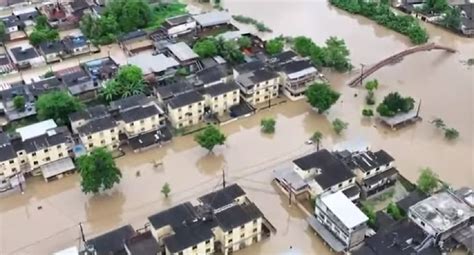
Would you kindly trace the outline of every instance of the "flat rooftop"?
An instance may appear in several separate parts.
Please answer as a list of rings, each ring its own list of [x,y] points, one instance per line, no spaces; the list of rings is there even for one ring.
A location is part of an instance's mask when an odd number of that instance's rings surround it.
[[[348,198],[344,195],[342,191],[338,191],[338,192],[328,195],[321,197],[321,202],[326,205],[327,208],[348,228],[352,228],[357,226],[367,221],[368,217]]]
[[[428,198],[419,202],[408,209],[411,213],[419,218],[426,224],[428,224],[439,233],[442,233],[452,228],[474,216],[474,210],[459,197],[449,191],[446,191],[435,194]]]

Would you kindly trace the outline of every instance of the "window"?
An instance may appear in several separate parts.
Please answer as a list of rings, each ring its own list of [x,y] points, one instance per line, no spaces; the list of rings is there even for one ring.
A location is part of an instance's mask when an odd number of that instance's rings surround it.
[[[92,136],[89,135],[87,138],[88,139],[92,139]]]
[[[46,161],[50,161],[50,157],[46,157],[45,160]]]
[[[156,118],[157,117],[153,116],[152,115],[151,120],[155,120]]]
[[[218,107],[217,103],[215,106],[214,104],[214,108],[217,109]]]
[[[379,171],[380,169],[380,167],[378,167],[377,166],[376,171]]]
[[[255,234],[258,230],[258,228],[254,228],[253,231]]]
[[[134,126],[134,122],[132,122],[131,124],[130,122],[130,127],[133,127]]]
[[[342,183],[341,183],[337,185],[339,186],[337,187],[342,187]]]
[[[116,148],[117,148],[117,145],[116,144],[111,147]]]
[[[230,239],[229,238],[228,243],[232,243],[233,239]]]
[[[12,168],[12,172],[15,173],[16,173],[17,169],[16,171],[16,168]]]
[[[93,146],[93,144],[91,142],[88,146],[90,147],[88,148],[92,148]]]
[[[24,164],[25,162],[25,160],[21,160],[21,163]]]
[[[233,102],[237,102],[237,98],[235,98],[234,97]]]
[[[197,246],[195,245],[191,248],[194,250],[198,249],[197,248]]]
[[[352,183],[353,181],[353,179],[351,179],[350,178],[349,183]]]
[[[259,95],[260,93],[260,91],[257,91],[256,94]]]
[[[257,224],[258,221],[256,220],[257,219],[253,220],[253,223],[254,225]]]
[[[178,119],[181,120],[182,118],[182,116],[179,116]]]
[[[199,101],[198,106],[201,106],[203,104],[200,102]]]
[[[210,242],[210,240],[207,240],[205,243],[205,244],[209,244]]]
[[[267,92],[270,90],[267,88],[264,90]]]
[[[36,156],[36,152],[33,152],[32,155],[34,158]]]
[[[141,131],[144,132],[145,130],[145,128],[141,128]]]
[[[243,225],[239,228],[241,228],[242,231],[245,227],[245,225]]]
[[[23,155],[23,152],[21,151],[17,154],[22,155]]]
[[[44,149],[44,153],[47,153],[48,151],[48,149]]]
[[[114,141],[117,139],[114,137],[113,136],[111,140]]]
[[[63,153],[59,153],[58,156],[59,158],[63,157]]]
[[[110,133],[114,133],[115,131],[115,129],[111,129],[110,132]]]
[[[144,124],[145,121],[144,120],[140,120],[140,123],[143,124]]]
[[[206,250],[206,254],[210,254],[211,252],[211,248],[207,248]]]
[[[218,99],[218,97],[214,97],[214,100],[217,101]]]
[[[178,255],[183,255],[183,252],[179,252]]]
[[[14,160],[10,160],[9,163],[12,164],[14,163]]]
[[[181,112],[181,108],[178,108],[178,112]]]
[[[227,94],[224,94],[223,97],[226,98],[227,96]]]
[[[105,144],[105,140],[101,140],[101,144]]]
[[[38,161],[34,161],[34,163],[33,161],[34,165],[38,165]]]
[[[57,145],[57,149],[61,149],[61,145]]]
[[[259,102],[261,100],[258,98],[257,97],[256,102]]]
[[[192,105],[189,105],[188,108],[192,108]]]
[[[183,128],[183,124],[181,122],[178,126],[181,128],[182,126]]]
[[[421,225],[424,226],[425,226],[425,223],[422,221],[420,221]]]
[[[245,233],[243,233],[243,235],[242,233],[240,237],[243,238],[245,237]]]
[[[193,123],[193,121],[191,120],[189,120],[189,124],[192,125]]]
[[[233,91],[233,94],[236,95],[237,93],[237,91]]]
[[[228,233],[229,235],[233,233],[233,230],[230,230]]]

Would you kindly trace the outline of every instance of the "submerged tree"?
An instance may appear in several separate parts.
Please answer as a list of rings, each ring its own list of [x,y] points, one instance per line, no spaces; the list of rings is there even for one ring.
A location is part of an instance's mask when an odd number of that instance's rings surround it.
[[[336,118],[332,123],[333,128],[336,133],[336,134],[340,135],[341,134],[343,130],[347,129],[349,123],[343,121],[338,118]]]
[[[25,97],[20,95],[13,97],[13,102],[15,109],[21,112],[23,112],[25,109]]]
[[[320,131],[316,131],[312,136],[311,139],[314,143],[316,143],[317,150],[318,152],[320,148],[320,144],[323,137],[323,135]]]
[[[446,128],[444,129],[445,133],[444,134],[446,139],[451,140],[453,140],[459,137],[459,133],[456,129],[452,128]]]
[[[76,98],[62,91],[55,91],[40,95],[36,103],[36,107],[38,119],[43,120],[49,119],[53,119],[57,124],[62,125],[69,123],[69,114],[74,112],[79,111],[83,108],[83,104],[79,102]]]
[[[319,113],[322,113],[330,109],[330,107],[340,98],[340,94],[332,89],[329,84],[321,83],[316,83],[309,86],[305,94],[309,103],[314,107],[317,108]]]
[[[261,120],[261,129],[263,133],[268,133],[266,134],[274,133],[275,131],[275,126],[276,122],[275,119],[271,118],[265,118]]]
[[[114,184],[119,183],[122,176],[121,172],[117,167],[110,152],[109,152],[104,148],[95,148],[90,154],[82,156],[78,159],[78,168],[82,179],[81,181],[82,191],[87,194],[91,192],[95,194],[96,193],[112,188]]]
[[[195,137],[195,141],[202,147],[206,149],[210,152],[212,152],[213,148],[217,145],[221,145],[225,143],[226,137],[216,126],[212,125],[208,125],[204,130],[198,133]]]
[[[166,198],[168,198],[169,194],[171,191],[170,185],[166,182],[162,187],[161,192],[165,197]]]

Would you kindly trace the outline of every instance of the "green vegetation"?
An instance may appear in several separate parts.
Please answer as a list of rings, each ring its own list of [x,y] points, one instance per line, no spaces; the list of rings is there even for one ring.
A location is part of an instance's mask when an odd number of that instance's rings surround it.
[[[362,115],[366,117],[370,117],[374,116],[374,113],[372,109],[363,109],[362,111]]]
[[[336,134],[340,135],[341,134],[343,130],[347,129],[349,123],[343,121],[338,118],[336,118],[332,123],[333,128],[336,133]]]
[[[470,66],[474,66],[474,58],[471,58],[467,60],[467,65]]]
[[[363,213],[367,216],[369,220],[368,221],[368,225],[373,228],[374,226],[375,228],[376,219],[376,215],[374,206],[366,202],[362,204],[362,208],[361,209]]]
[[[55,76],[55,73],[52,71],[51,70],[47,71],[44,75],[43,74],[44,78],[49,78]]]
[[[189,72],[187,68],[183,67],[180,68],[176,71],[176,75],[181,76],[185,76],[189,75]]]
[[[20,95],[13,97],[13,102],[15,109],[21,112],[23,112],[25,109],[25,97]]]
[[[69,123],[69,114],[80,110],[83,108],[83,104],[79,102],[76,98],[63,91],[55,91],[40,95],[36,103],[37,116],[39,120],[53,119],[58,125],[64,125]]]
[[[332,89],[329,84],[323,83],[317,83],[310,85],[305,93],[307,100],[311,106],[317,108],[320,114],[330,109],[330,107],[340,98],[340,94]]]
[[[272,30],[265,25],[265,24],[254,19],[253,18],[241,15],[232,15],[233,19],[240,23],[254,25],[259,32],[272,32]]]
[[[448,7],[444,12],[444,16],[440,23],[442,25],[450,29],[457,31],[459,31],[459,30],[461,26],[461,10],[457,7]]]
[[[104,148],[96,148],[91,152],[87,155],[82,156],[77,160],[77,164],[81,177],[81,183],[82,191],[87,194],[91,192],[95,194],[113,187],[115,183],[119,183],[122,176],[121,172],[117,167],[110,152],[109,152]]]
[[[423,168],[422,170],[421,168],[421,173],[417,181],[417,186],[419,190],[427,194],[431,194],[433,192],[438,188],[439,184],[439,180],[437,175],[429,168]]]
[[[315,144],[316,142],[317,151],[319,151],[321,141],[323,137],[323,135],[320,131],[316,131],[312,136],[311,139]]]
[[[171,191],[170,185],[166,182],[162,187],[161,192],[165,197],[166,198],[168,198],[169,194]]]
[[[444,12],[448,9],[449,9],[449,6],[446,0],[426,0],[423,4],[423,5],[420,11],[426,14],[440,14]]]
[[[414,17],[407,15],[403,15],[395,14],[390,8],[388,1],[383,1],[379,2],[375,1],[371,1],[341,0],[330,0],[329,2],[333,5],[354,14],[362,15],[380,24],[409,37],[414,44],[421,44],[427,42],[429,36],[426,31],[418,22]]]
[[[443,120],[440,118],[435,118],[435,119],[430,122],[435,126],[435,127],[444,131],[444,135],[446,139],[451,140],[453,140],[459,137],[459,133],[456,129],[447,127]]]
[[[141,29],[149,28],[154,29],[160,26],[166,18],[186,13],[185,9],[186,5],[177,2],[167,3],[161,3],[152,9],[147,1],[143,0],[111,0],[107,5],[104,14],[99,17],[94,17],[89,14],[84,15],[80,23],[80,27],[83,33],[95,44],[109,44],[115,41],[119,35]]]
[[[392,216],[393,219],[397,221],[403,219],[404,217],[400,209],[395,203],[392,202],[388,205],[387,209],[387,213]]]
[[[403,97],[397,92],[392,92],[385,97],[382,103],[379,104],[377,108],[377,112],[382,116],[387,117],[392,117],[400,113],[401,112],[406,113],[410,111],[414,108],[414,104],[415,102],[413,98],[409,97]]]
[[[193,50],[201,57],[211,57],[219,55],[223,57],[227,61],[234,64],[238,64],[244,62],[244,56],[240,49],[240,47],[238,43],[234,41],[226,41],[220,37],[216,39],[215,38],[207,37],[195,43]]]
[[[139,67],[132,65],[127,65],[121,67],[118,72],[117,76],[113,79],[109,80],[105,83],[104,88],[101,92],[102,97],[107,101],[111,101],[115,100],[119,98],[125,98],[134,95],[140,94],[144,92],[145,88],[145,84],[142,71]]]
[[[297,36],[292,41],[294,50],[299,54],[304,57],[309,57],[314,65],[318,67],[326,67],[331,68],[339,72],[344,72],[348,71],[352,69],[352,65],[349,58],[350,53],[345,44],[344,40],[340,39],[336,37],[331,37],[325,41],[326,45],[324,46],[319,46],[310,39],[310,38],[302,36]]]
[[[263,133],[270,134],[275,132],[275,125],[276,123],[275,119],[271,118],[263,118],[261,121],[261,130]]]
[[[38,46],[40,44],[44,42],[53,41],[59,39],[59,34],[57,30],[56,29],[52,29],[47,22],[47,18],[43,15],[36,17],[36,24],[34,28],[34,30],[29,36],[30,43],[34,46]]]
[[[365,87],[368,92],[368,93],[365,99],[367,105],[374,105],[375,103],[375,96],[374,91],[378,89],[378,80],[374,79],[375,80],[368,81],[365,86]]]
[[[273,38],[275,39],[268,40],[265,45],[265,49],[268,54],[273,55],[277,54],[282,52],[284,47],[284,40],[281,38]]]
[[[210,152],[212,152],[213,148],[217,145],[223,145],[226,140],[226,137],[216,126],[212,125],[208,125],[206,128],[195,136],[195,141],[202,147],[206,149]]]
[[[3,22],[0,22],[0,42],[3,42],[5,40],[6,34],[6,30],[5,26]]]
[[[250,38],[246,36],[243,36],[238,39],[237,44],[239,45],[240,49],[246,49],[251,47],[252,43]]]

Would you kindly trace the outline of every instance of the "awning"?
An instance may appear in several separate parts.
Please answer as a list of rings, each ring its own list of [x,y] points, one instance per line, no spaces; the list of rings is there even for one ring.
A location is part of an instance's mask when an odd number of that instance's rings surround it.
[[[70,157],[67,157],[42,166],[40,168],[45,179],[46,180],[49,178],[68,171],[75,169],[75,165]]]
[[[290,185],[294,191],[299,191],[307,187],[307,183],[295,172],[292,169],[285,168],[281,169],[275,170],[273,174],[275,179],[286,183]]]
[[[344,244],[340,241],[324,226],[313,216],[310,216],[306,219],[308,223],[318,234],[335,252],[342,252],[346,248]]]

